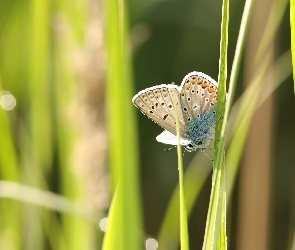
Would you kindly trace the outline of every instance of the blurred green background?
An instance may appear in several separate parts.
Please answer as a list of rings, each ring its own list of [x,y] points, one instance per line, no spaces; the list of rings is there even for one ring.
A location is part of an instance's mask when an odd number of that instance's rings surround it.
[[[108,54],[105,37],[106,15],[101,0],[50,1],[46,0],[0,0],[0,84],[1,99],[0,118],[0,244],[2,249],[101,249],[104,234],[101,221],[107,214],[111,200],[111,175],[108,154],[112,149],[108,144],[110,122],[105,103],[113,104],[110,95],[105,95],[107,72],[113,72],[107,63]],[[251,78],[261,71],[260,67],[266,59],[270,61],[269,70],[264,78],[261,92],[258,99],[262,100],[269,87],[281,84],[259,108],[253,118],[246,145],[240,160],[240,170],[231,196],[228,207],[228,249],[295,249],[295,165],[294,152],[295,131],[294,86],[291,73],[289,7],[286,0],[262,0],[254,3],[235,99],[239,100],[251,82]],[[130,0],[126,2],[129,23],[129,38],[134,82],[133,93],[158,84],[175,82],[178,86],[186,74],[192,71],[201,71],[217,80],[218,72],[222,1],[190,0],[184,1],[174,0]],[[133,110],[137,117],[140,183],[140,201],[143,217],[143,237],[158,239],[171,196],[178,182],[176,148],[164,152],[169,146],[155,142],[155,137],[163,130],[140,113],[132,103],[130,98],[128,109]],[[194,160],[192,171],[203,171],[202,180],[191,181],[188,191],[200,188],[200,193],[194,202],[189,220],[190,249],[201,249],[203,239],[211,185],[210,170],[213,164],[203,154],[185,152],[183,157],[185,169]],[[230,5],[230,15],[228,61],[228,75],[229,77],[245,1],[231,0]],[[279,72],[276,67],[277,60],[284,53],[285,57]],[[266,27],[273,29],[275,36],[266,38]],[[274,17],[269,15],[272,5],[277,3]],[[260,45],[265,51],[257,62]],[[237,117],[233,115],[230,124],[234,124]],[[173,219],[178,222],[179,215],[177,211]],[[15,108],[11,96],[16,99]],[[123,88],[127,83],[121,82]]]

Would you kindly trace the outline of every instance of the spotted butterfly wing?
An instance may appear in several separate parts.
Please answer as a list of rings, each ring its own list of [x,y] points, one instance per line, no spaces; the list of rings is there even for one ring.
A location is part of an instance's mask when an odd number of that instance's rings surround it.
[[[216,119],[217,99],[218,86],[217,82],[210,77],[203,73],[199,72],[191,72],[184,78],[180,87],[181,89],[180,94],[181,108],[182,106],[184,121],[185,121],[188,132],[186,139],[190,140],[190,148],[186,149],[195,150],[198,148],[206,148],[214,136]]]
[[[156,86],[141,91],[133,97],[132,102],[137,106],[140,111],[151,119],[167,131],[168,131],[172,134],[176,135],[176,121],[175,117],[174,102],[177,107],[181,134],[185,134],[187,131],[182,115],[180,104],[180,99],[178,87],[174,85],[169,85],[164,84]]]

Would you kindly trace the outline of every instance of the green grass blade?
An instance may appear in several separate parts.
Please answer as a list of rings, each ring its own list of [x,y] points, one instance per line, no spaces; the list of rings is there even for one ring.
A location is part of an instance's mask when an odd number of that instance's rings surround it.
[[[245,3],[244,9],[241,22],[235,53],[230,77],[229,86],[229,92],[225,110],[224,118],[224,122],[228,121],[231,110],[232,105],[236,87],[240,66],[240,65],[245,44],[246,36],[249,24],[252,7],[252,0],[247,0]],[[222,133],[223,134],[225,134],[225,124],[223,124]],[[230,178],[229,180],[230,182],[234,179]],[[226,197],[230,197],[229,195]]]
[[[120,193],[122,189],[120,189],[118,184],[118,188],[115,192],[113,196],[112,203],[110,207],[108,216],[109,216],[106,233],[104,239],[102,248],[103,250],[114,249],[124,249],[124,238],[123,234],[117,233],[116,232],[118,224],[118,223],[121,219],[120,216],[120,210],[116,208],[121,205],[120,202],[119,197],[123,194],[119,194],[119,191]]]
[[[226,127],[227,120],[220,118],[224,118],[226,95],[227,60],[228,33],[229,11],[229,0],[224,0],[222,10],[221,37],[220,48],[220,52],[218,88],[218,96],[217,115],[215,139],[215,143],[214,148],[215,148],[213,169],[213,176],[212,187],[209,206],[204,239],[203,248],[205,250],[213,249],[214,247],[216,237],[222,238],[226,238],[226,232],[225,223],[220,223],[221,218],[225,219],[225,215],[221,212],[225,213],[226,208],[222,200],[223,195],[219,195],[226,191],[220,188],[225,187],[221,183],[225,175],[221,173],[225,171],[224,153],[225,147],[225,128],[222,134],[222,127]],[[221,231],[217,225],[224,226]],[[226,249],[226,243],[224,248],[219,249]],[[220,235],[221,232],[225,235]],[[224,205],[224,207],[220,206]]]
[[[239,73],[240,65],[242,58],[244,48],[245,44],[246,36],[249,24],[251,11],[252,9],[252,0],[246,0],[243,13],[240,27],[239,32],[236,48],[230,77],[229,86],[229,93],[226,105],[225,114],[224,113],[225,119],[226,120],[230,119],[229,118],[230,113],[232,105],[238,77]]]
[[[13,142],[13,137],[11,129],[11,125],[9,120],[8,111],[5,110],[0,107],[0,129],[1,131],[0,136],[0,140],[3,146],[4,145],[6,146],[4,147],[0,147],[0,167],[1,165],[0,172],[1,178],[5,180],[10,180],[17,181],[19,180],[18,161],[17,154],[15,146]],[[2,91],[1,76],[0,77],[0,92]]]
[[[184,187],[186,199],[186,204],[187,214],[189,215],[192,210],[196,200],[208,176],[211,171],[207,157],[194,157],[193,161],[189,165],[185,172],[184,179]],[[170,200],[166,214],[159,233],[158,240],[159,245],[163,249],[167,249],[171,250],[178,249],[179,239],[180,241],[179,235],[180,225],[179,220],[175,220],[175,218],[179,213],[179,184],[175,189]],[[200,156],[201,152],[197,152],[197,156]]]
[[[0,175],[2,180],[19,181],[19,171],[18,164],[17,150],[14,143],[13,137],[13,133],[9,117],[9,113],[0,106],[0,139],[2,146],[0,149]],[[0,221],[0,233],[2,234],[6,231],[12,232],[7,236],[6,241],[12,248],[19,249],[22,243],[21,238],[19,233],[21,230],[21,219],[20,208],[19,204],[15,204],[14,202],[0,200],[0,213],[6,216],[1,216]],[[3,90],[0,75],[0,92]]]
[[[86,91],[90,80],[83,79],[83,88],[80,84],[81,78],[77,81],[72,62],[78,48],[82,56],[85,52],[85,46],[82,53],[81,40],[88,40],[85,35],[87,28],[85,17],[87,5],[85,2],[78,0],[73,0],[69,6],[65,1],[59,0],[55,0],[51,2],[51,9],[52,13],[63,13],[63,19],[54,18],[57,27],[61,27],[66,19],[67,21],[67,27],[63,30],[56,33],[56,30],[50,38],[50,50],[49,65],[51,93],[49,93],[52,102],[51,104],[54,141],[56,144],[57,159],[56,159],[58,175],[59,191],[63,196],[73,201],[82,200],[88,192],[84,182],[83,178],[90,178],[86,175],[91,175],[91,172],[98,171],[99,165],[94,169],[90,170],[92,165],[87,163],[90,174],[80,170],[81,162],[76,162],[76,159],[83,159],[84,155],[77,147],[81,143],[81,139],[84,135],[85,131],[77,133],[75,126],[80,126],[81,119],[70,115],[72,106],[75,105],[78,99],[80,103],[75,114],[79,114],[85,102],[78,93],[81,91]],[[58,250],[64,250],[68,248],[74,250],[84,248],[86,249],[93,245],[93,239],[95,236],[98,245],[102,243],[102,237],[97,236],[97,228],[90,222],[79,216],[75,216],[69,211],[63,213],[59,216],[57,221],[60,225],[60,230],[55,226],[55,230],[49,230],[50,235],[54,231],[53,235],[58,245]],[[73,149],[81,155],[73,160],[69,161],[73,155]],[[66,198],[63,202],[59,202],[62,209],[67,207]],[[89,210],[88,205],[84,204],[84,209]],[[85,117],[84,124],[89,122],[87,117]],[[72,212],[76,210],[74,205]],[[77,172],[72,169],[79,169]],[[80,66],[77,67],[81,70]]]
[[[262,60],[261,59],[262,55],[265,55],[271,41],[273,40],[276,33],[283,18],[283,15],[287,6],[288,0],[283,0],[274,2],[270,12],[267,24],[265,28],[261,43],[259,46],[258,52],[254,62],[263,61],[257,67],[257,73],[250,81],[249,87],[243,95],[242,102],[236,119],[236,123],[233,129],[234,133],[233,138],[227,152],[226,160],[227,170],[227,177],[226,188],[228,192],[227,198],[230,198],[231,194],[238,170],[239,165],[244,147],[249,128],[249,125],[254,112],[257,108],[258,97],[257,94],[260,91],[262,80],[270,64],[269,58],[267,56]],[[288,59],[288,52],[278,60],[273,70],[279,72],[274,75],[281,75],[277,82],[276,80],[278,86],[290,73],[288,65],[289,57]],[[250,16],[251,8],[249,7],[248,15]],[[275,89],[273,89],[267,94],[269,95]],[[231,83],[235,81],[231,77]],[[245,8],[243,16],[245,15],[246,5]],[[260,105],[262,101],[260,97]]]
[[[85,209],[85,205],[81,203],[78,203],[68,199],[67,197],[51,192],[43,190],[33,187],[25,185],[10,181],[4,181],[0,180],[0,197],[3,198],[9,199],[31,204],[38,206],[43,207],[59,212],[78,216],[82,218],[91,222],[98,228],[99,221],[97,217],[97,212],[93,209],[94,210]]]
[[[213,171],[216,170],[222,170],[224,162],[225,136],[225,131],[227,120],[224,116],[225,115],[226,93],[227,68],[227,58],[228,36],[229,9],[229,0],[224,0],[223,2],[222,15],[221,34],[220,51],[221,49],[220,56],[219,66],[218,89],[218,101],[216,119],[217,119],[216,124],[215,142],[214,146],[215,150],[214,157]],[[233,98],[231,94],[229,98]]]
[[[290,14],[291,32],[291,44],[292,58],[293,70],[294,88],[294,94],[295,92],[295,0],[290,0]]]
[[[226,198],[225,179],[225,171],[222,171],[221,182],[221,197],[220,201],[221,205],[220,214],[220,230],[218,243],[217,249],[227,249],[227,244],[226,225]],[[223,159],[223,162],[225,162],[225,159]]]
[[[107,94],[106,92],[109,136],[109,158],[112,182],[112,193],[117,189],[116,201],[113,206],[111,216],[116,214],[115,218],[108,218],[112,221],[116,220],[116,227],[110,227],[108,230],[108,236],[104,244],[104,249],[125,249],[136,250],[141,249],[143,244],[141,222],[138,164],[137,137],[135,122],[135,109],[131,101],[133,93],[130,60],[128,45],[127,18],[124,1],[108,0],[104,0],[105,13],[107,56]],[[107,248],[110,244],[114,244],[115,248]],[[112,243],[108,243],[108,241],[115,241]]]
[[[174,102],[174,106],[176,122],[176,129],[178,141],[177,150],[178,161],[179,181],[179,192],[180,212],[180,240],[181,250],[188,250],[189,248],[189,243],[188,226],[187,217],[186,202],[183,178],[183,168],[182,153],[182,149],[180,143],[180,129],[178,115],[176,102]]]

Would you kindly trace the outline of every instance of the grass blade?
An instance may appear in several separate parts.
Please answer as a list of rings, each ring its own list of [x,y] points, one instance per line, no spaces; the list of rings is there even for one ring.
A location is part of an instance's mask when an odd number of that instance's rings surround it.
[[[193,161],[189,165],[185,173],[184,178],[184,187],[186,198],[186,207],[188,218],[192,210],[196,200],[211,170],[206,157],[194,157]],[[162,249],[167,249],[171,250],[178,249],[180,224],[178,220],[175,220],[175,216],[179,213],[179,184],[175,189],[170,200],[166,214],[159,233],[158,242]],[[201,155],[201,152],[198,152],[197,155]]]
[[[174,101],[174,106],[176,122],[176,129],[178,141],[177,150],[178,161],[179,181],[179,192],[180,212],[180,240],[181,250],[188,250],[189,248],[189,244],[188,225],[187,218],[186,203],[184,185],[183,178],[183,168],[182,153],[182,149],[180,143],[180,131],[177,107],[176,103]]]
[[[295,92],[295,0],[290,0],[290,12],[291,34],[291,44],[292,58],[293,70],[294,88],[294,94]]]
[[[116,202],[113,202],[111,216],[115,215],[115,218],[108,218],[115,223],[117,227],[110,227],[107,231],[108,236],[105,240],[103,249],[127,249],[134,250],[141,249],[143,244],[142,238],[139,185],[137,141],[135,122],[135,110],[131,101],[133,91],[132,88],[132,82],[130,61],[128,45],[127,19],[126,15],[125,4],[123,0],[105,0],[104,3],[106,19],[106,25],[107,65],[108,70],[107,75],[107,106],[109,138],[110,151],[109,156],[112,180],[112,192],[116,191]],[[108,248],[111,244],[116,248]]]
[[[271,41],[273,40],[276,33],[283,18],[283,15],[287,6],[288,1],[284,0],[274,2],[270,12],[267,24],[265,28],[261,43],[259,46],[258,52],[255,59],[255,62],[260,61],[258,72],[250,81],[249,87],[245,92],[242,99],[243,104],[240,106],[236,120],[235,128],[233,128],[234,134],[230,146],[227,151],[226,163],[227,167],[227,183],[226,183],[228,192],[231,193],[233,188],[234,181],[238,171],[239,164],[246,140],[249,128],[249,125],[254,112],[259,107],[255,103],[258,101],[257,94],[261,88],[262,80],[270,64],[268,57],[261,60],[261,56],[267,53],[267,50]],[[287,53],[278,60],[274,68],[279,74],[283,74],[280,78],[285,78],[289,74],[288,67],[288,53]],[[248,11],[245,12],[247,3],[253,0],[247,0],[243,16],[247,14],[249,17],[251,10],[251,6],[249,6]],[[230,86],[235,82],[234,78],[230,78]],[[282,83],[283,79],[278,79],[277,84]],[[241,29],[239,37],[243,31]],[[230,194],[226,197],[230,198]],[[271,92],[275,90],[272,88]],[[250,18],[246,16],[248,20]],[[234,74],[232,69],[232,75]]]
[[[220,222],[221,217],[225,220],[225,211],[226,211],[225,202],[223,202],[224,197],[223,193],[225,192],[224,185],[220,185],[223,180],[224,182],[225,173],[224,157],[225,151],[225,128],[227,121],[226,119],[218,119],[220,118],[224,118],[226,94],[227,61],[228,32],[229,12],[229,0],[224,0],[222,10],[221,37],[220,48],[220,52],[218,88],[218,96],[217,115],[215,139],[215,143],[214,148],[215,148],[213,169],[213,175],[212,188],[206,225],[203,249],[206,250],[213,249],[216,236],[215,233],[219,235],[219,239],[226,239],[226,234],[225,221],[221,224]],[[223,226],[225,227],[220,230],[216,225]],[[221,249],[226,249],[226,242]],[[221,207],[222,204],[225,207]],[[218,233],[224,233],[221,235]]]

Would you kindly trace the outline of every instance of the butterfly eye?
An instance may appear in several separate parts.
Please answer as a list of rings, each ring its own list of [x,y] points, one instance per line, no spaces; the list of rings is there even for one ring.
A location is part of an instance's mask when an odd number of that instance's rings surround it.
[[[194,148],[192,144],[189,144],[185,146],[185,148],[188,152],[192,152]]]

